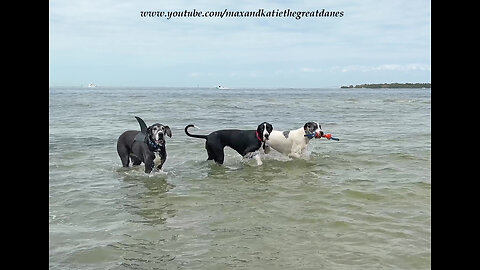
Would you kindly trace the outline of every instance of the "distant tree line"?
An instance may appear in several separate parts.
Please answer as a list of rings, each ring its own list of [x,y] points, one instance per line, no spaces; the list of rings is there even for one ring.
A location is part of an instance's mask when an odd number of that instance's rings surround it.
[[[363,84],[357,85],[341,86],[341,88],[431,88],[431,83],[383,83],[381,84]]]

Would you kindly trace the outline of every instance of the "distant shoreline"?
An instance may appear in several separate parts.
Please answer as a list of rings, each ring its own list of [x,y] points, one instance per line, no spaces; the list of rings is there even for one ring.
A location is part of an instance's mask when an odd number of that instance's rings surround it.
[[[382,84],[364,84],[356,85],[342,86],[339,88],[431,88],[431,83],[384,83]]]

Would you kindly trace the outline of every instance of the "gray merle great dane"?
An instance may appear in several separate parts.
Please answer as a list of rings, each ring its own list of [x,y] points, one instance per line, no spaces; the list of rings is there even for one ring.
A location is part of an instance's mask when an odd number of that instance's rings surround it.
[[[168,126],[157,123],[147,127],[144,121],[140,117],[135,117],[139,123],[142,131],[128,130],[120,135],[117,141],[117,151],[122,163],[123,167],[129,167],[130,158],[133,162],[133,165],[139,165],[143,162],[145,165],[145,173],[150,173],[155,167],[158,171],[161,169],[166,160],[167,156],[165,145],[166,135],[171,138],[172,134],[170,128]]]

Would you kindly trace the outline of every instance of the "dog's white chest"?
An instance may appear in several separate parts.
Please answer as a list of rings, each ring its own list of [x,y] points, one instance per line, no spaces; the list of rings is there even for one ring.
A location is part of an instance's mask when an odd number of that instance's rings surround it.
[[[157,168],[161,163],[161,156],[158,152],[154,152],[154,156],[155,156],[153,161],[154,163],[154,167]]]

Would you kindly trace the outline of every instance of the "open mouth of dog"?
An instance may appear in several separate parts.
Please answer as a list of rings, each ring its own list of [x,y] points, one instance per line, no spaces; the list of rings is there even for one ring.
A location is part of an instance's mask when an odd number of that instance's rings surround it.
[[[172,137],[171,136],[171,131],[169,127],[157,123],[152,126],[148,131],[151,137],[151,140],[156,144],[162,146],[164,146],[166,142],[165,137],[166,136]]]
[[[157,144],[160,145],[164,145],[165,143],[165,139],[163,133],[159,132],[155,135],[155,136],[153,141]]]

